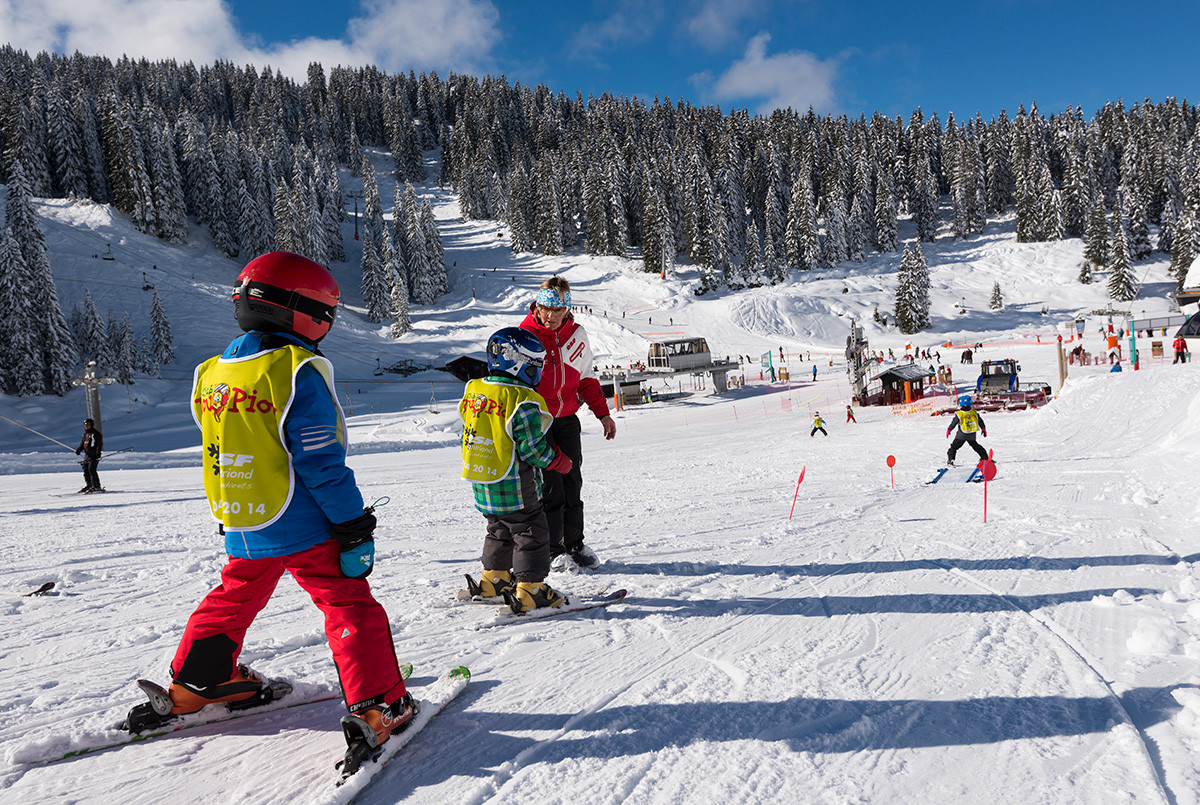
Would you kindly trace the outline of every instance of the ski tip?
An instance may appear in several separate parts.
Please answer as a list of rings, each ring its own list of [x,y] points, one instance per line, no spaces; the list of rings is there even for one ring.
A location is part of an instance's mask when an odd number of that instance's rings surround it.
[[[452,678],[465,679],[469,680],[471,676],[469,669],[465,666],[460,665],[451,669],[448,675]]]
[[[414,668],[413,664],[409,663],[402,663],[399,667],[401,678],[407,680],[412,675]]]

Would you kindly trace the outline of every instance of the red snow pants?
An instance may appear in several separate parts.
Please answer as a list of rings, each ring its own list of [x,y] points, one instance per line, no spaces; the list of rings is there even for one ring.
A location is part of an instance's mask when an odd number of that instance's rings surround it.
[[[340,544],[331,539],[305,550],[288,556],[253,559],[230,557],[221,574],[221,583],[206,596],[189,619],[171,666],[173,679],[199,686],[218,685],[235,677],[238,657],[248,628],[268,602],[284,572],[289,572],[325,615],[325,631],[348,706],[351,711],[375,704],[391,704],[403,696],[406,690],[399,669],[386,612],[372,594],[366,580],[345,578],[339,567]]]

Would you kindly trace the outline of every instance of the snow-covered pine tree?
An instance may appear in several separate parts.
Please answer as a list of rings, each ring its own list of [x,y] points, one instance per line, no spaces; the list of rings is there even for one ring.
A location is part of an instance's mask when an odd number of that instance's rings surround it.
[[[18,244],[12,234],[11,227],[7,227],[0,242],[0,303],[5,311],[6,325],[0,332],[0,389],[23,396],[31,396],[44,393],[44,382],[39,360],[40,348],[37,342],[37,323],[30,296],[32,278]]]
[[[156,378],[161,378],[159,367],[153,356],[153,350],[144,332],[137,338],[136,353],[136,367],[138,372]]]
[[[896,199],[891,186],[883,172],[879,171],[876,181],[876,197],[875,214],[878,250],[885,253],[897,250],[898,246],[898,216]]]
[[[412,329],[409,301],[409,289],[404,276],[404,272],[399,264],[399,256],[393,253],[392,261],[388,267],[388,273],[390,281],[389,299],[392,322],[389,331],[392,338],[398,339]]]
[[[108,203],[111,198],[110,187],[105,169],[103,148],[101,144],[98,122],[93,97],[85,87],[79,87],[75,92],[73,103],[73,114],[78,124],[83,148],[82,155],[84,172],[87,180],[87,195],[99,203]]]
[[[913,189],[915,196],[910,199],[910,207],[914,221],[917,226],[918,239],[923,242],[935,242],[939,223],[937,183],[928,154],[916,156],[913,162]]]
[[[280,180],[276,188],[274,208],[275,232],[273,240],[277,250],[299,253],[303,248],[303,240],[300,236],[298,214],[294,206],[293,196],[284,182]]]
[[[509,201],[506,212],[510,230],[510,248],[515,253],[532,251],[534,245],[532,235],[533,195],[528,173],[522,160],[510,174],[508,187]]]
[[[916,333],[930,325],[929,306],[930,308],[928,267],[918,241],[906,245],[899,269],[899,280],[895,300],[894,313],[897,326],[906,334]]]
[[[608,254],[610,247],[609,218],[607,211],[607,199],[612,194],[607,184],[609,176],[602,163],[596,162],[586,168],[584,184],[584,207],[586,215],[586,251],[590,254]]]
[[[916,332],[913,315],[912,284],[912,247],[910,243],[906,243],[897,273],[898,281],[894,299],[893,312],[894,320],[903,333],[911,333]]]
[[[1141,194],[1135,186],[1121,193],[1122,213],[1127,225],[1130,252],[1133,260],[1144,260],[1152,254],[1153,248],[1150,238],[1149,219],[1148,210]]]
[[[154,234],[166,240],[179,243],[186,242],[188,234],[188,223],[181,176],[178,165],[174,142],[175,137],[161,112],[155,108],[152,121],[148,123],[150,146],[148,155],[154,210],[156,216]]]
[[[445,261],[444,247],[429,197],[421,201],[420,214],[420,225],[422,229],[428,255],[427,261],[434,278],[434,282],[438,295],[446,294],[449,289],[448,273]]]
[[[991,310],[999,310],[1003,308],[1003,300],[1000,286],[998,281],[995,281],[993,287],[989,305]]]
[[[998,119],[994,119],[985,136],[984,150],[985,166],[987,181],[987,212],[1000,213],[1015,201],[1015,181],[1013,173],[1011,154],[1011,124],[1006,112],[1002,110]]]
[[[757,287],[764,284],[763,269],[763,255],[757,225],[753,217],[749,217],[747,221],[744,256],[741,266],[741,278],[742,284],[748,287]]]
[[[1112,217],[1112,244],[1107,287],[1110,298],[1116,301],[1125,302],[1133,300],[1137,294],[1137,283],[1134,274],[1128,240],[1119,210],[1114,210]]]
[[[1097,192],[1093,196],[1087,217],[1083,251],[1084,261],[1095,267],[1106,266],[1109,259],[1109,226],[1105,214],[1103,196]]]
[[[867,226],[863,209],[861,195],[855,195],[851,203],[850,211],[846,221],[846,231],[847,259],[857,262],[862,262],[865,258],[868,236],[866,230]]]
[[[791,202],[787,214],[787,227],[784,239],[784,247],[788,269],[807,271],[815,267],[818,263],[820,252],[819,237],[817,233],[816,220],[811,197],[806,178],[802,175],[793,182]]]
[[[391,306],[391,283],[386,271],[384,262],[379,253],[379,247],[371,238],[362,237],[361,287],[368,320],[375,322],[383,322],[389,317]]]
[[[86,323],[86,337],[81,347],[82,354],[81,359],[83,363],[95,362],[100,370],[104,371],[110,368],[114,362],[111,350],[108,345],[104,319],[100,313],[90,293],[90,289],[85,289],[84,308],[84,315]]]
[[[776,246],[776,242],[772,234],[772,230],[769,226],[764,229],[763,262],[763,276],[769,284],[780,284],[787,281],[789,271],[787,263],[780,254]],[[767,205],[771,204],[770,198]]]
[[[243,178],[238,184],[237,193],[239,215],[238,230],[242,256],[248,261],[270,251],[268,244],[269,239],[262,210],[257,200],[250,192],[246,182]]]
[[[1056,136],[1056,140],[1064,166],[1061,186],[1065,233],[1072,237],[1082,237],[1086,231],[1086,224],[1091,194],[1084,161],[1075,139],[1067,129],[1061,129]]]
[[[930,326],[931,322],[930,313],[930,279],[928,265],[919,241],[913,245],[913,261],[911,269],[912,281],[911,297],[913,321],[918,331]]]
[[[415,194],[407,200],[403,212],[403,220],[407,233],[408,254],[407,275],[412,278],[412,285],[409,290],[411,301],[421,305],[434,304],[439,294],[439,290],[433,268],[429,260],[430,256],[424,230],[420,225],[419,214],[416,208]]]
[[[841,191],[838,190],[826,198],[826,236],[822,244],[821,257],[821,264],[826,267],[832,267],[848,259],[849,255],[846,215]]]
[[[1084,259],[1081,264],[1078,279],[1081,284],[1091,284],[1093,280],[1093,267],[1089,260]]]
[[[17,162],[11,165],[5,211],[8,230],[20,251],[28,273],[29,283],[26,290],[31,300],[32,319],[37,348],[36,359],[46,375],[41,389],[60,396],[69,390],[71,367],[77,358],[75,345],[60,306],[48,256],[44,233],[34,211],[21,164]]]
[[[116,361],[116,375],[119,382],[126,386],[131,385],[138,361],[136,339],[128,312],[126,311],[116,329],[115,347]]]
[[[642,198],[646,208],[642,217],[643,232],[641,238],[642,243],[643,269],[646,273],[655,273],[665,277],[672,274],[675,249],[669,213],[664,196],[659,187],[658,182],[647,177],[648,190]]]
[[[46,113],[47,143],[51,174],[51,186],[55,195],[82,198],[87,198],[87,181],[83,162],[84,150],[78,124],[74,116],[67,83],[60,73],[52,82],[48,90]]]
[[[561,254],[564,246],[561,220],[562,216],[562,205],[558,173],[555,166],[553,154],[543,154],[537,165],[537,196],[534,240],[543,253],[548,256]]]
[[[1176,292],[1182,291],[1189,269],[1197,257],[1195,220],[1190,211],[1185,210],[1176,221],[1171,253],[1170,272],[1176,279]]]
[[[174,362],[173,336],[169,320],[156,289],[152,295],[151,314],[151,331],[152,357],[157,367]]]

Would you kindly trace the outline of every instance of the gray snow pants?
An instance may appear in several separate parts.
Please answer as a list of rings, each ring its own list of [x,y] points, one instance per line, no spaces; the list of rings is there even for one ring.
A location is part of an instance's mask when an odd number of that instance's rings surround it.
[[[485,570],[511,570],[517,582],[543,582],[549,571],[549,535],[543,505],[539,502],[518,511],[500,514],[485,514],[487,530],[482,557],[482,563]]]

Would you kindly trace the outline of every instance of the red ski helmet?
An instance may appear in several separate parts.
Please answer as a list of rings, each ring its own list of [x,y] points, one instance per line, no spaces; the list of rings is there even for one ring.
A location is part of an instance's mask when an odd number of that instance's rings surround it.
[[[328,269],[308,258],[287,251],[275,251],[260,256],[249,262],[241,272],[232,297],[239,326],[248,332],[252,330],[289,333],[316,344],[329,332],[335,317],[340,292],[336,281]]]

